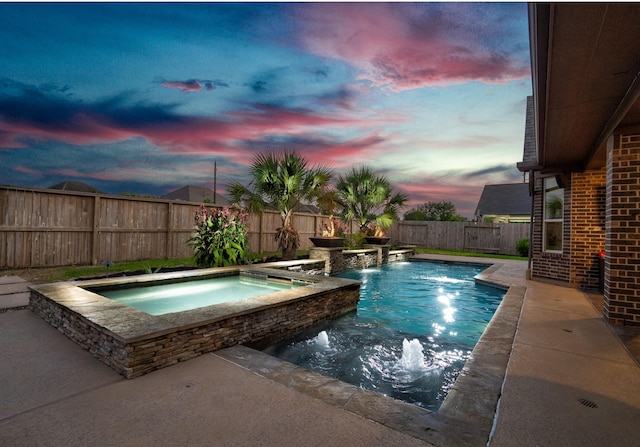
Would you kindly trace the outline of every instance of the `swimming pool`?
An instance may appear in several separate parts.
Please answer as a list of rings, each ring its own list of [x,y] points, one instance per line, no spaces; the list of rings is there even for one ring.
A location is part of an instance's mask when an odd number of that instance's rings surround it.
[[[382,267],[350,272],[337,276],[362,281],[360,302],[357,311],[330,322],[312,328],[294,339],[269,347],[265,352],[294,364],[363,388],[378,392],[434,411],[439,408],[503,298],[505,291],[475,283],[474,276],[484,270],[486,266],[447,264],[423,262],[402,262]]]

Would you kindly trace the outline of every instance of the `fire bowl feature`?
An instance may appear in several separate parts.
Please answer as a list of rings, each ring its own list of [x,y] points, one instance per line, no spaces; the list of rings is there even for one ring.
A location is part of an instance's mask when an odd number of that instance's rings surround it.
[[[389,237],[382,237],[366,236],[365,239],[366,243],[371,244],[380,245],[384,245],[388,243],[390,239]]]
[[[330,248],[344,247],[345,238],[337,237],[310,237],[311,242],[317,247]]]

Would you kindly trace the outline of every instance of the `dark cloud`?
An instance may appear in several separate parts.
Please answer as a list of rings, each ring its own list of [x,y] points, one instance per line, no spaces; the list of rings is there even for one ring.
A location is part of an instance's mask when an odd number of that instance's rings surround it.
[[[331,106],[336,106],[348,110],[354,110],[356,101],[360,96],[355,92],[348,86],[343,86],[338,89],[326,94],[319,96],[319,102]]]
[[[262,80],[258,80],[249,84],[250,89],[256,93],[262,93],[266,91],[267,82]]]
[[[36,125],[41,128],[50,129],[63,129],[68,127],[70,117],[79,113],[87,113],[87,108],[83,103],[70,101],[67,97],[62,97],[51,93],[52,90],[41,90],[35,87],[24,87],[13,84],[11,90],[20,89],[16,94],[0,93],[0,115],[6,123],[10,123],[26,125]]]
[[[131,95],[125,93],[94,102],[86,102],[74,99],[68,95],[61,95],[66,89],[48,87],[44,89],[32,86],[22,86],[18,88],[14,85],[11,93],[0,92],[0,147],[21,146],[20,141],[26,138],[33,140],[51,140],[64,141],[72,144],[102,141],[113,141],[123,138],[125,133],[136,127],[159,124],[174,123],[183,119],[172,112],[174,105],[145,104],[141,103],[131,104]]]
[[[491,175],[502,174],[509,177],[519,176],[515,163],[513,164],[506,164],[498,165],[491,167],[474,171],[468,172],[462,177],[469,179]]]

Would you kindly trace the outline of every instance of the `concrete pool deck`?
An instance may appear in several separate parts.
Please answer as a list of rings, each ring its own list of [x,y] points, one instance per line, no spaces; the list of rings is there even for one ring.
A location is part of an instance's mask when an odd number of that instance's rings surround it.
[[[128,381],[87,353],[27,309],[0,313],[0,441],[0,445],[14,446],[49,445],[113,445],[318,446],[454,446],[448,441],[429,443],[412,436],[418,422],[406,417],[407,431],[396,430],[350,410],[349,406],[332,404],[310,393],[261,375],[230,360],[245,348],[233,348],[205,355]],[[637,445],[640,437],[640,369],[633,357],[599,315],[588,294],[578,290],[525,280],[526,262],[498,260],[482,279],[524,289],[524,299],[496,415],[490,446],[566,446]],[[0,276],[0,308],[26,304],[19,294],[25,283]],[[454,258],[428,255],[429,260],[480,261],[476,258]],[[465,445],[486,445],[481,440],[471,439]],[[454,423],[448,429],[457,430]]]

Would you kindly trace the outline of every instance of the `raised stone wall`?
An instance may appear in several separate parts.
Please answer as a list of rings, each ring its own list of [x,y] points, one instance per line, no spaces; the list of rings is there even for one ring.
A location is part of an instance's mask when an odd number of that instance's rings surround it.
[[[415,254],[415,249],[402,249],[400,250],[393,250],[389,252],[388,260],[390,263],[395,262],[404,262],[409,261],[411,257]]]
[[[127,350],[126,343],[112,333],[91,322],[82,316],[55,302],[42,294],[32,290],[30,296],[29,309],[77,344],[98,359],[128,378],[127,363]]]
[[[364,249],[348,250],[341,248],[332,248],[314,247],[310,249],[309,256],[310,260],[325,260],[325,274],[329,275],[342,272],[348,270],[367,268],[373,266],[379,266],[400,260],[406,261],[415,254],[415,248],[410,248],[393,251],[393,256],[390,255],[390,245],[381,245],[367,244]]]
[[[133,378],[198,356],[202,354],[238,344],[268,342],[273,343],[289,337],[324,320],[334,318],[356,309],[359,298],[359,283],[337,288],[316,291],[297,298],[284,301],[274,299],[274,304],[267,304],[251,311],[243,311],[206,319],[199,323],[176,324],[173,329],[157,330],[147,335],[127,338],[103,327],[90,319],[97,313],[88,308],[101,306],[102,297],[93,298],[90,294],[86,304],[88,315],[81,315],[63,304],[65,300],[69,303],[73,301],[78,305],[84,291],[75,292],[77,288],[71,287],[50,294],[59,296],[55,299],[32,288],[30,299],[30,309],[97,358],[127,378]],[[112,314],[115,326],[131,323],[125,313],[116,314],[106,303],[97,318],[105,318],[105,314]],[[168,320],[160,315],[158,323]],[[174,317],[178,322],[181,316]]]
[[[344,260],[343,265],[345,270],[352,270],[368,268],[369,267],[383,265],[378,262],[378,249],[360,249],[358,250],[343,250],[342,255]]]

